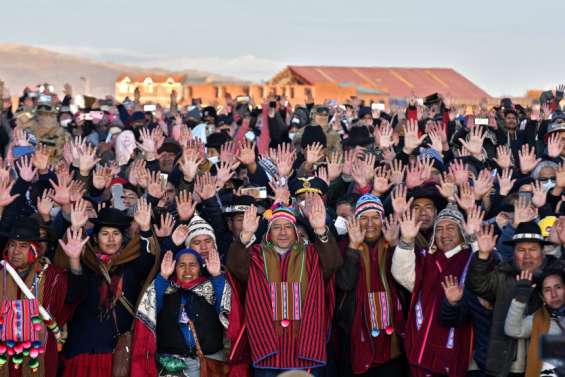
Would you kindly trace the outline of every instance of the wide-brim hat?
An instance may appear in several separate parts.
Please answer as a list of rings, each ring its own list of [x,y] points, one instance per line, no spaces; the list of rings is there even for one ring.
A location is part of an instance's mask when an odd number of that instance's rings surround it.
[[[442,196],[437,188],[432,184],[423,184],[425,185],[418,186],[410,190],[407,194],[408,198],[420,199],[424,198],[429,199],[433,202],[438,212],[439,213],[447,204],[447,200]]]
[[[523,242],[537,242],[543,245],[552,245],[552,242],[546,241],[543,236],[540,228],[537,223],[533,222],[526,222],[524,223],[520,223],[517,228],[516,231],[511,240],[503,242],[505,245],[514,246],[518,243]]]
[[[350,131],[348,138],[344,140],[342,144],[346,146],[365,146],[369,145],[374,142],[374,140],[369,131],[367,127],[363,126],[352,127]]]
[[[38,242],[47,241],[47,239],[41,237],[40,232],[40,225],[36,218],[20,218],[15,221],[13,225],[8,232],[1,232],[0,236],[4,237],[10,240],[27,241],[34,241]]]
[[[123,230],[129,227],[132,221],[131,217],[126,215],[124,212],[114,208],[104,208],[100,210],[97,218],[91,220],[97,229],[104,227],[108,227],[117,228]]]

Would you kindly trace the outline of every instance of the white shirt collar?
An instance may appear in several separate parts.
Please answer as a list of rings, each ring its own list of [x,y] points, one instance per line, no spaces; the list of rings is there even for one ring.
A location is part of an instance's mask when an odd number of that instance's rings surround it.
[[[449,259],[458,253],[462,250],[462,245],[458,245],[458,246],[448,251],[444,252],[445,257]]]

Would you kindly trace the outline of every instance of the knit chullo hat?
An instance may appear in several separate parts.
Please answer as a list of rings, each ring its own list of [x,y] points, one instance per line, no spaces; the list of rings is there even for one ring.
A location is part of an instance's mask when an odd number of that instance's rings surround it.
[[[375,195],[371,194],[365,194],[359,198],[356,204],[355,209],[355,218],[359,218],[363,213],[369,210],[376,210],[379,214],[382,220],[384,213],[384,208],[382,203],[379,197]]]
[[[185,246],[189,247],[192,240],[196,237],[201,235],[205,235],[211,237],[216,245],[216,239],[215,234],[213,229],[204,219],[197,215],[194,215],[189,224],[188,223],[189,232],[187,237],[185,241]]]
[[[437,225],[442,221],[449,220],[457,224],[464,242],[466,242],[465,236],[464,225],[465,220],[463,215],[453,203],[449,203],[444,209],[440,211],[436,218],[434,222],[433,231],[431,239],[429,248],[432,249],[435,247],[435,234]]]
[[[274,203],[270,210],[266,211],[264,215],[268,222],[268,228],[265,236],[268,242],[270,239],[270,230],[273,223],[277,220],[284,219],[290,222],[294,226],[296,235],[298,238],[298,233],[296,229],[296,215],[294,209],[289,207],[283,206],[285,205]]]

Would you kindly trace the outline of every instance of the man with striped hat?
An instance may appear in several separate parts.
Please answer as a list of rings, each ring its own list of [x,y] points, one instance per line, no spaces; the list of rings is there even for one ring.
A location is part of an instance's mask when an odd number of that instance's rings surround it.
[[[400,241],[394,252],[392,263],[392,274],[397,281],[412,293],[412,298],[405,330],[405,348],[413,377],[430,377],[443,376],[456,377],[465,375],[469,365],[472,346],[472,332],[470,320],[457,327],[448,327],[441,323],[439,313],[445,295],[442,282],[455,280],[460,286],[464,284],[472,254],[471,245],[477,249],[477,242],[472,242],[480,228],[485,213],[477,207],[469,211],[467,220],[454,205],[450,204],[439,213],[434,223],[431,242],[428,249],[417,252],[415,248],[415,241],[423,221],[416,221],[416,214],[414,210],[404,212],[400,219]]]
[[[395,281],[391,273],[392,250],[388,242],[384,239],[382,230],[384,211],[380,198],[372,194],[365,194],[356,202],[355,215],[348,223],[348,240],[341,245],[344,261],[342,268],[336,273],[337,299],[341,304],[336,314],[337,329],[340,348],[340,376],[346,376],[362,374],[368,376],[403,376],[406,369],[400,358],[402,352],[400,338],[404,325],[404,319]]]
[[[276,376],[282,371],[293,369],[310,370],[316,376],[320,376],[327,361],[326,342],[334,307],[333,274],[341,265],[342,261],[336,242],[325,224],[326,210],[322,198],[318,195],[309,193],[306,198],[310,208],[308,220],[316,236],[316,242],[306,245],[300,238],[296,229],[296,217],[293,209],[276,204],[268,221],[268,230],[261,243],[253,245],[260,219],[256,214],[256,209],[253,205],[245,212],[240,237],[232,243],[227,256],[227,269],[247,287],[244,309],[246,317],[245,323],[251,351],[252,364],[255,377]]]

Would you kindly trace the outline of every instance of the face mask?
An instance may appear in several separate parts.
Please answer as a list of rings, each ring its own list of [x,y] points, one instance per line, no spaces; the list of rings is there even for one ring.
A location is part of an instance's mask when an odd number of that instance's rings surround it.
[[[344,217],[340,216],[338,216],[335,221],[334,224],[335,227],[338,234],[339,235],[343,235],[347,234],[347,226],[348,222],[347,221]]]
[[[550,190],[554,188],[555,186],[555,182],[551,179],[544,182],[543,185],[546,190]]]
[[[72,121],[72,119],[63,119],[60,121],[60,125],[63,127],[67,127]]]
[[[219,161],[219,156],[216,156],[212,157],[208,157],[208,161],[209,161],[214,165],[216,165]]]
[[[248,131],[247,133],[246,131],[245,138],[250,141],[254,141],[256,137],[255,133],[252,131]]]
[[[288,135],[290,140],[292,141],[294,138],[296,134],[297,133],[289,133]]]

